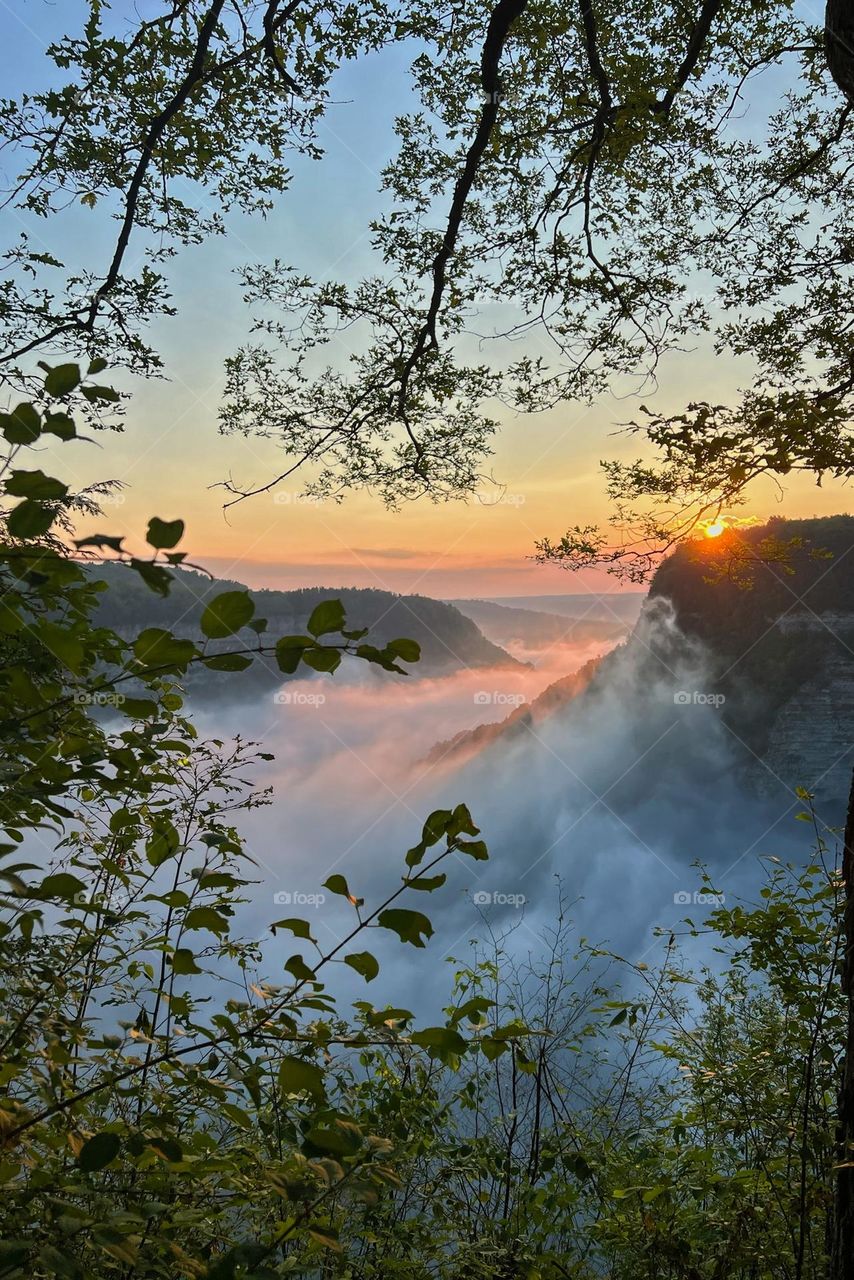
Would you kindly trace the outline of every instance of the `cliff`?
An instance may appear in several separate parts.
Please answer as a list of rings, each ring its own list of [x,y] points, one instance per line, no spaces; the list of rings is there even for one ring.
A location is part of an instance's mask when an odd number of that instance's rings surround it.
[[[768,524],[682,544],[657,570],[639,620],[628,639],[601,659],[550,686],[533,704],[518,708],[502,722],[477,728],[435,748],[430,759],[450,761],[507,746],[528,728],[584,712],[594,698],[613,700],[617,695],[633,705],[654,687],[659,702],[672,702],[675,717],[703,707],[720,722],[721,736],[746,781],[759,793],[805,785],[821,796],[847,797],[854,755],[854,523],[850,516],[793,521],[774,519]]]

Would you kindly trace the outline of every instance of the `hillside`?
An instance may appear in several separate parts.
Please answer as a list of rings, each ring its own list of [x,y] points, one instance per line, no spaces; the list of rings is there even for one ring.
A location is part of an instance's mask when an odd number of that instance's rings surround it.
[[[805,783],[836,796],[847,794],[854,747],[854,548],[854,517],[841,516],[793,521],[778,520],[711,540],[686,541],[657,569],[640,620],[628,640],[597,662],[550,686],[535,703],[519,708],[500,723],[476,728],[437,748],[432,758],[453,759],[509,744],[526,724],[572,715],[575,700],[613,695],[625,685],[627,670],[637,687],[675,680],[672,698],[720,698],[719,715],[751,781],[760,791],[771,785]],[[702,677],[702,688],[689,688],[673,674],[680,670],[685,637]]]
[[[501,604],[486,600],[455,600],[455,605],[463,614],[472,619],[488,638],[501,645],[515,645],[523,649],[536,649],[560,643],[578,644],[615,642],[626,634],[629,624],[618,617],[606,618],[581,616],[577,617]]]
[[[317,587],[292,591],[251,590],[258,616],[267,619],[270,635],[301,632],[314,606],[329,597],[342,599],[350,628],[369,627],[371,643],[382,645],[395,638],[408,637],[420,643],[422,657],[417,670],[426,674],[438,674],[462,668],[515,667],[523,665],[485,637],[475,623],[452,606],[424,596],[399,596],[383,590]],[[98,621],[126,635],[148,626],[163,626],[182,636],[199,636],[199,618],[207,600],[225,590],[246,589],[242,583],[219,579],[212,580],[192,570],[177,571],[170,595],[164,598],[149,591],[136,575],[120,564],[100,567],[94,575],[108,582],[98,614]]]

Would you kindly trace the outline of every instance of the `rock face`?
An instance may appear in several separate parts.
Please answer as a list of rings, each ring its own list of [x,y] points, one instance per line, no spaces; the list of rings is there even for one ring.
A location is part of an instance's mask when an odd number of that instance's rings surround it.
[[[725,698],[722,718],[742,746],[745,772],[760,792],[803,786],[821,797],[844,801],[849,791],[854,753],[854,518],[844,516],[800,521],[777,520],[709,542],[687,544],[660,567],[649,593],[670,599],[680,628],[706,645],[716,687]]]
[[[799,783],[818,794],[844,799],[850,784],[854,752],[854,615],[834,613],[817,616],[806,613],[796,613],[780,619],[777,626],[795,645],[806,638],[823,640],[829,630],[832,641],[819,668],[796,689],[778,711],[769,731],[762,761],[764,768],[757,771],[757,784],[762,791],[770,791],[776,778],[790,786]]]

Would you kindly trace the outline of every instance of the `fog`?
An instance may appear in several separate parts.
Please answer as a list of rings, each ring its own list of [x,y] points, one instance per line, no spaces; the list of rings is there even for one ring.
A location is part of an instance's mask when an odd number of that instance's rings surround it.
[[[498,929],[511,953],[536,953],[557,913],[559,881],[579,932],[635,961],[656,955],[655,927],[678,929],[686,914],[700,920],[713,904],[695,898],[702,887],[695,861],[708,865],[718,891],[726,896],[756,892],[765,857],[807,859],[811,833],[793,817],[804,805],[786,786],[760,799],[742,782],[738,749],[712,698],[705,654],[679,633],[664,601],[645,612],[631,640],[607,659],[607,674],[573,704],[477,754],[428,762],[434,744],[476,725],[500,719],[590,658],[590,650],[561,645],[531,669],[465,670],[439,678],[393,677],[351,660],[335,676],[289,681],[277,695],[252,702],[207,703],[197,716],[201,732],[222,736],[237,733],[261,741],[277,758],[258,780],[275,788],[273,806],[248,814],[243,824],[260,879],[242,927],[266,939],[270,974],[295,950],[294,939],[269,938],[268,922],[292,914],[308,916],[321,945],[335,944],[353,923],[352,908],[320,887],[332,871],[345,875],[351,891],[372,907],[400,884],[404,853],[418,838],[423,820],[432,809],[466,802],[491,851],[485,864],[456,855],[447,861],[447,885],[432,894],[410,892],[402,904],[430,914],[436,931],[425,953],[378,929],[357,947],[376,950],[384,971],[366,992],[376,1004],[386,1000],[425,1010],[444,1000],[450,981],[446,957],[467,958],[471,943]],[[342,968],[341,990],[365,998],[363,982]]]

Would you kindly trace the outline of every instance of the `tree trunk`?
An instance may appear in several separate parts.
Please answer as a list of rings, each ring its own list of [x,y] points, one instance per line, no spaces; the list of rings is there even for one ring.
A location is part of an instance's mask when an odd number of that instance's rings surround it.
[[[845,831],[842,870],[844,893],[842,986],[847,1008],[847,1027],[843,1058],[842,1078],[839,1090],[836,1155],[838,1164],[835,1189],[834,1240],[830,1280],[854,1280],[854,781],[852,781]]]
[[[825,15],[825,46],[827,65],[833,79],[850,104],[854,105],[854,0],[828,0]]]

